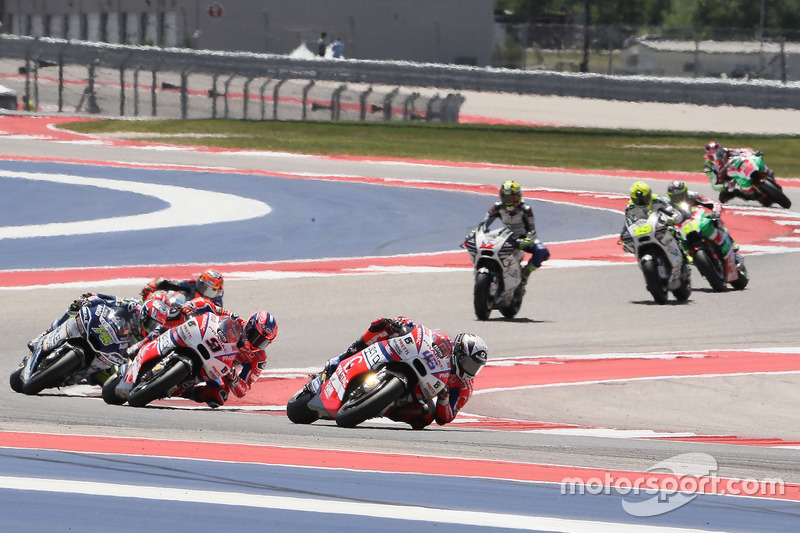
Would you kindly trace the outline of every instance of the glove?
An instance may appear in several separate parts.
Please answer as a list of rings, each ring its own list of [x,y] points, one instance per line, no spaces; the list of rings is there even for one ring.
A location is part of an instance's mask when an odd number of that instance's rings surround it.
[[[228,379],[228,385],[230,389],[238,398],[242,398],[246,394],[248,387],[245,381],[240,379],[238,375],[234,375],[234,376]]]
[[[449,390],[445,388],[438,396],[436,401],[436,405],[439,406],[443,406],[448,404],[449,400]]]
[[[194,303],[190,302],[181,307],[180,312],[185,316],[189,316],[194,314],[197,312],[197,308]]]
[[[520,250],[524,250],[529,247],[532,243],[532,241],[529,237],[525,237],[527,238],[521,239],[518,243],[518,247]]]
[[[151,294],[157,290],[158,284],[165,278],[158,278],[148,282],[142,290],[141,294],[145,299]]]
[[[710,213],[710,218],[713,220],[718,220],[720,217],[720,213],[717,211],[712,211],[711,215]]]
[[[92,293],[86,293],[79,298],[74,300],[69,307],[69,311],[78,311],[82,307],[89,303],[89,299],[92,295]]]

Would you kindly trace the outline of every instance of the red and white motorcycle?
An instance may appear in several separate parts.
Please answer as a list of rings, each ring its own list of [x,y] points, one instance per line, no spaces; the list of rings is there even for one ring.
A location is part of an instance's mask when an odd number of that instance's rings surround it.
[[[200,383],[225,378],[233,373],[236,359],[240,352],[237,344],[242,336],[241,326],[234,320],[211,313],[207,313],[189,319],[182,324],[167,331],[141,348],[134,359],[118,368],[117,373],[103,385],[102,398],[109,404],[120,405],[126,402],[133,407],[142,407],[157,399],[180,395]]]
[[[450,370],[450,358],[442,355],[434,344],[434,332],[423,326],[416,326],[406,334],[373,344],[350,357],[341,361],[332,375],[316,374],[287,403],[287,416],[293,422],[299,424],[309,424],[319,419],[333,419],[340,427],[354,427],[368,419],[381,416],[391,407],[434,398],[444,389]]]

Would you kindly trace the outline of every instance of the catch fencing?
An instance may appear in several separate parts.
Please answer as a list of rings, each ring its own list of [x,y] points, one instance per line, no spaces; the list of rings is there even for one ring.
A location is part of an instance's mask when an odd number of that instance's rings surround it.
[[[385,61],[306,59],[275,55],[122,45],[2,35],[0,39],[0,74],[4,84],[26,95],[38,110],[70,113],[75,111],[110,116],[152,116],[164,118],[232,118],[254,120],[392,120],[456,122],[467,91],[566,96],[612,100],[800,109],[800,83],[784,83],[766,80],[729,80],[709,78],[670,78],[646,76],[624,76]]]

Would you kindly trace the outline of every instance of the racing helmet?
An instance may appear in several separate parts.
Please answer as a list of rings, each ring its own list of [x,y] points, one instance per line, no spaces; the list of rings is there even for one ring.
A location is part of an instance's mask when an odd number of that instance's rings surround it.
[[[709,141],[705,146],[705,158],[711,161],[715,161],[718,150],[723,149],[719,142],[715,141]]]
[[[650,206],[652,203],[652,191],[649,185],[643,181],[638,181],[630,188],[630,199],[633,204],[641,207]]]
[[[246,324],[244,333],[246,342],[250,344],[255,349],[263,350],[275,339],[278,329],[275,318],[269,313],[260,309],[250,317]]]
[[[488,356],[488,347],[483,339],[474,334],[468,333],[459,333],[455,339],[451,359],[451,367],[456,376],[463,380],[474,378],[487,362]]]
[[[520,206],[522,202],[522,194],[520,185],[514,181],[508,180],[502,184],[499,190],[499,194],[500,200],[505,208],[511,212]]]
[[[155,330],[158,326],[162,326],[167,322],[170,310],[168,306],[163,300],[157,299],[148,299],[142,305],[138,314],[138,322],[139,334],[143,337],[145,337]]]
[[[438,358],[443,359],[451,358],[453,347],[453,343],[449,337],[443,333],[437,330],[433,330],[433,336],[432,347]]]
[[[688,189],[686,183],[680,180],[674,180],[668,185],[667,192],[671,203],[676,205],[688,201]]]
[[[195,288],[197,293],[206,298],[213,299],[222,293],[223,287],[223,277],[217,270],[205,270],[197,279]]]

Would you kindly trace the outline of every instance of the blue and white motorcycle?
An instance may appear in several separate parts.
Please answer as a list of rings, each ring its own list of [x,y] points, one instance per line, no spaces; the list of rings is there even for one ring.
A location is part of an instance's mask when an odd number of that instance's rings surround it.
[[[100,384],[112,374],[114,367],[126,362],[125,351],[130,341],[130,324],[120,316],[115,308],[100,303],[93,306],[84,306],[53,329],[35,341],[31,352],[22,361],[20,365],[10,376],[10,386],[16,392],[32,395],[38,394],[45,389],[85,383]]]

